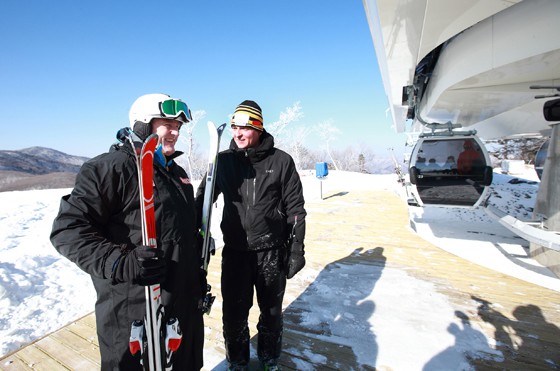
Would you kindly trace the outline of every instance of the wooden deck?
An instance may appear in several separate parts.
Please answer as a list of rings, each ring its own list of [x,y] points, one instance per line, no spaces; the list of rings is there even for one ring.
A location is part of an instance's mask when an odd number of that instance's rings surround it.
[[[478,370],[547,370],[560,369],[560,293],[504,275],[463,260],[432,245],[419,237],[409,227],[406,205],[393,193],[386,191],[347,191],[328,195],[323,200],[307,201],[308,217],[306,244],[307,269],[322,271],[332,263],[343,264],[368,264],[374,267],[390,267],[405,270],[407,274],[432,283],[438,292],[446,297],[463,323],[481,329],[489,340],[493,338],[492,349],[502,353],[501,358],[491,354],[484,360],[472,359],[471,364]],[[291,298],[299,298],[312,283],[295,279],[288,281],[285,304],[284,352],[281,358],[282,367],[288,370],[305,368],[324,369],[367,369],[394,370],[391,365],[364,366],[358,363],[352,349],[321,334],[317,329],[305,325],[301,320],[301,310]],[[90,314],[0,360],[0,370],[94,370],[99,368],[99,358],[95,327],[94,315]],[[205,355],[206,369],[222,370],[225,360],[221,329],[221,301],[219,294],[211,314],[205,317],[206,331]],[[219,293],[219,258],[215,257],[211,262],[209,279],[215,293]],[[257,310],[251,310],[251,333],[254,339]],[[424,313],[418,312],[417,316],[421,319]],[[353,330],[349,329],[349,338]]]

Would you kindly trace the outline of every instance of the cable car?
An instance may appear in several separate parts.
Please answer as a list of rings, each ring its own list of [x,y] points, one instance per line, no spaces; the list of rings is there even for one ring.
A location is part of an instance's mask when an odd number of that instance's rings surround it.
[[[456,134],[450,131],[444,134],[438,133],[424,133],[420,134],[411,154],[409,166],[409,176],[413,195],[418,206],[435,205],[433,206],[476,207],[486,199],[492,179],[493,171],[488,153],[483,143],[476,135],[475,130],[464,134]]]

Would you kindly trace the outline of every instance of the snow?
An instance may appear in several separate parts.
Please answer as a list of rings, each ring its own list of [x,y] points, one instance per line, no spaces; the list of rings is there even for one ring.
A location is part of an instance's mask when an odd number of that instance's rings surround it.
[[[398,370],[410,369],[410,365],[423,365],[428,369],[469,369],[466,355],[484,352],[499,359],[501,355],[490,347],[492,341],[461,318],[445,296],[436,291],[432,283],[408,275],[406,271],[387,266],[377,268],[361,264],[351,265],[335,262],[319,269],[308,266],[290,282],[304,284],[307,288],[298,298],[285,296],[285,304],[289,310],[300,310],[301,322],[307,326],[319,328],[335,310],[337,314],[328,336],[336,337],[338,343],[351,347],[359,364]],[[48,238],[61,196],[69,193],[70,188],[0,193],[0,273],[0,355],[5,355],[93,311],[95,294],[90,277],[56,252]],[[560,292],[560,281],[551,272],[526,256],[526,241],[517,238],[481,210],[458,208],[411,208],[409,212],[413,227],[422,237],[439,247],[481,265]],[[491,203],[520,219],[530,219],[539,182],[533,171],[517,179],[527,179],[515,184],[509,183],[512,177],[496,173],[492,187]],[[402,194],[403,190],[393,175],[370,175],[332,171],[326,180],[318,181],[311,172],[302,174],[306,199],[315,200],[331,189],[387,189]],[[306,345],[288,351],[303,356],[292,360],[300,370],[311,369],[303,358],[319,364],[322,358]],[[222,355],[209,350],[205,354],[205,368],[219,370],[224,364]],[[342,300],[334,289],[342,277],[353,284]],[[215,221],[212,229],[219,248],[220,233]],[[421,319],[407,313],[424,312]],[[221,214],[214,210],[214,216]],[[402,300],[411,297],[415,300]]]
[[[3,206],[0,214],[0,354],[5,354],[27,343],[59,328],[91,311],[95,301],[95,293],[90,278],[73,264],[60,256],[50,243],[49,238],[53,220],[58,210],[60,197],[70,191],[66,189],[55,189],[18,192],[8,192],[0,193],[0,202]]]
[[[439,207],[429,208],[410,207],[409,210],[410,218],[415,229],[424,239],[445,250],[465,259],[486,267],[556,291],[560,291],[560,280],[549,270],[527,256],[528,252],[528,243],[512,233],[492,219],[484,209],[448,208]],[[489,204],[522,221],[532,220],[533,207],[535,203],[539,183],[537,175],[532,168],[528,167],[525,173],[517,177],[494,173]]]

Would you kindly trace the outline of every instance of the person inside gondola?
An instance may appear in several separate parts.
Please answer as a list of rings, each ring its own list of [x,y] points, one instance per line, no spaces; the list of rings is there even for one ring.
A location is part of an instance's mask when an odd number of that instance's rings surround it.
[[[415,165],[417,169],[421,171],[427,169],[426,158],[419,156],[418,157]]]
[[[465,140],[463,145],[464,151],[460,153],[457,161],[457,165],[458,173],[462,175],[472,175],[477,173],[483,170],[484,165],[484,161],[483,156],[481,152],[475,148],[475,145],[471,139]]]
[[[442,169],[441,168],[436,162],[436,159],[434,158],[430,158],[428,162],[427,169],[427,171],[432,172],[436,172]]]
[[[457,172],[457,165],[455,161],[455,157],[451,155],[449,156],[448,156],[446,161],[444,167],[446,171],[452,174],[456,174]]]

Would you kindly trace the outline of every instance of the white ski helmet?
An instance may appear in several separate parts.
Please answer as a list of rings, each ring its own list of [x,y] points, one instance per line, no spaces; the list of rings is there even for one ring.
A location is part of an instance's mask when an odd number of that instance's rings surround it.
[[[151,132],[151,128],[150,123],[153,118],[160,118],[173,119],[185,123],[192,121],[191,113],[186,103],[179,99],[173,98],[166,94],[157,94],[148,94],[141,96],[135,100],[130,109],[129,114],[129,120],[131,128],[138,134],[147,137]]]

